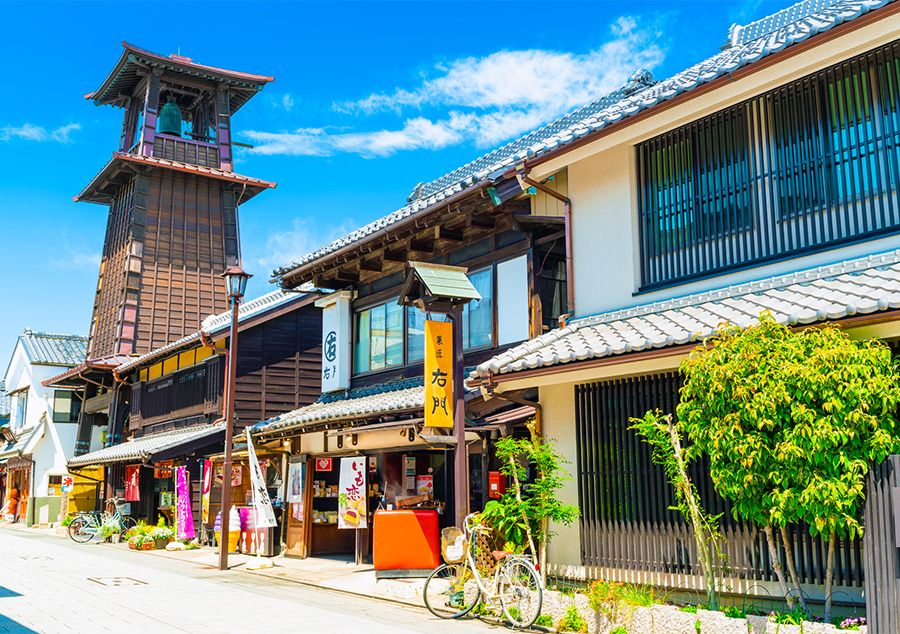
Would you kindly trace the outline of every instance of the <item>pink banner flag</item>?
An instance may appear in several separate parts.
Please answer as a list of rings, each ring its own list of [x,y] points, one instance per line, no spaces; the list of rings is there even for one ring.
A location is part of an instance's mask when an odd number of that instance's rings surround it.
[[[177,521],[177,537],[180,539],[192,539],[196,536],[191,507],[190,489],[187,468],[182,466],[176,468]]]

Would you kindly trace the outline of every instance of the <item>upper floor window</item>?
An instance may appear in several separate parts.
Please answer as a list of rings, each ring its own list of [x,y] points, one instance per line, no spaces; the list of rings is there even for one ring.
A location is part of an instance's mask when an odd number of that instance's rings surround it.
[[[28,390],[22,390],[10,395],[12,401],[11,406],[11,426],[14,431],[20,429],[24,426],[27,409],[27,402]]]
[[[55,390],[53,396],[53,422],[66,423],[77,422],[81,407],[81,402],[74,392],[69,390]]]
[[[524,255],[469,272],[468,277],[481,296],[480,300],[471,302],[464,307],[462,319],[464,351],[477,350],[528,339],[527,263]],[[354,315],[353,338],[353,372],[357,374],[382,370],[423,361],[424,355],[424,324],[426,319],[441,321],[448,319],[446,315],[434,313],[428,315],[413,307],[404,307],[397,304],[397,297],[385,302],[356,311]]]
[[[900,230],[900,206],[896,192],[900,176],[900,116],[900,43],[895,43],[801,79],[647,141],[638,146],[638,161],[642,288],[647,289],[677,283],[716,272],[838,245],[845,241]]]

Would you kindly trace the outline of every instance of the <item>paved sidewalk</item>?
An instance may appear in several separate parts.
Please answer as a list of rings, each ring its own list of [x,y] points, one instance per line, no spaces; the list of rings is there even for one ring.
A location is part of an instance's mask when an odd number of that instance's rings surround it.
[[[203,561],[173,561],[172,557],[133,552],[124,547],[95,544],[82,545],[38,531],[0,530],[0,632],[192,632],[315,632],[367,634],[397,633],[460,634],[503,629],[476,620],[448,621],[434,618],[424,609],[302,585],[279,578],[277,574],[241,573],[234,569],[224,574]]]

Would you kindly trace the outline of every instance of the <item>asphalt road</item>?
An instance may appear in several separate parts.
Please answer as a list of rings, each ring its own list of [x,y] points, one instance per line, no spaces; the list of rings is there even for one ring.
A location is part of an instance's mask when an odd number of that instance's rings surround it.
[[[141,557],[129,551],[96,544],[81,545],[42,533],[0,528],[0,632],[157,632],[265,632],[271,634],[287,632],[375,634],[394,633],[464,634],[491,631],[499,632],[505,629],[473,619],[454,621],[437,619],[423,609],[311,587],[234,570],[222,573],[207,566],[159,557]]]

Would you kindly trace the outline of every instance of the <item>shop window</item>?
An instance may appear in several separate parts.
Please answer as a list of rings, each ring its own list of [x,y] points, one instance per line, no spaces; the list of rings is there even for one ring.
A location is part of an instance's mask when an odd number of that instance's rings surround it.
[[[77,397],[73,391],[65,390],[55,390],[53,397],[53,422],[64,423],[70,423],[77,422],[81,407],[81,400]]]
[[[24,390],[12,395],[11,421],[11,425],[14,430],[20,429],[24,426],[27,407],[27,390]]]
[[[408,363],[418,362],[424,360],[424,349],[425,343],[424,334],[425,320],[438,321],[449,321],[449,317],[440,313],[435,313],[427,314],[420,310],[414,307],[407,307],[407,349]]]
[[[57,496],[61,495],[62,479],[62,475],[50,475],[48,478],[48,496]]]
[[[403,365],[403,343],[404,337],[403,308],[395,299],[361,311],[356,315],[354,338],[355,343],[354,358],[354,372],[359,373],[383,369]]]
[[[464,349],[468,350],[493,346],[494,315],[493,306],[493,268],[487,268],[469,274],[469,279],[480,295],[480,300],[471,302],[465,306],[463,317],[463,335]]]

